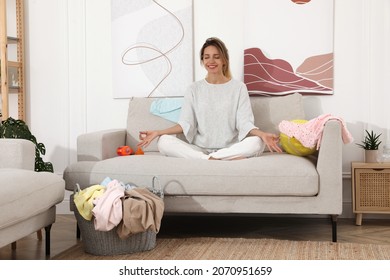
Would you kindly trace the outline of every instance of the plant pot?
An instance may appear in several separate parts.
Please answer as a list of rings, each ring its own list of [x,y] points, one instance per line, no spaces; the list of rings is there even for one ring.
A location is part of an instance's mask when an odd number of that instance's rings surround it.
[[[379,153],[378,155],[379,150],[365,150],[365,162],[368,163],[377,163],[378,161],[378,157]]]

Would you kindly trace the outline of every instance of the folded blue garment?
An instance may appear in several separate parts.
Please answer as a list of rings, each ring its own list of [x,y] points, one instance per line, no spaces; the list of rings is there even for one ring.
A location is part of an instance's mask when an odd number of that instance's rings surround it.
[[[175,98],[161,98],[155,99],[152,103],[150,108],[150,112],[155,115],[166,119],[175,123],[177,123],[179,120],[181,109],[184,99],[183,97],[179,97]]]

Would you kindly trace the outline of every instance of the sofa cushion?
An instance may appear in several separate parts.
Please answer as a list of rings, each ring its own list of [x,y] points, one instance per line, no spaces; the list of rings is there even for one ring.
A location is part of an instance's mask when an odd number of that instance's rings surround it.
[[[280,144],[283,150],[288,153],[293,155],[300,156],[306,156],[314,154],[317,150],[316,147],[311,148],[303,146],[302,144],[299,140],[294,137],[290,137],[284,133],[280,133]],[[290,122],[294,123],[303,124],[309,122],[306,120],[300,120],[296,119],[298,120],[293,120]]]
[[[150,108],[152,103],[155,98],[145,98],[133,97],[129,102],[128,116],[127,121],[127,127],[126,144],[134,149],[135,149],[139,140],[139,132],[147,130],[158,130],[170,127],[176,124],[159,116],[154,115],[150,113]],[[144,151],[158,151],[157,145],[157,141],[153,141]]]
[[[163,187],[166,195],[191,195],[254,196],[312,196],[317,194],[319,178],[314,163],[308,158],[299,157],[287,154],[266,153],[258,157],[235,161],[215,161],[195,160],[167,157],[155,154],[148,154],[141,156],[131,156],[121,157],[95,162],[78,162],[67,167],[64,173],[67,189],[72,191],[77,183],[83,188],[100,183],[107,176],[128,183],[133,183],[139,186],[150,186],[153,176],[158,176]]]
[[[250,98],[254,115],[255,121],[255,125],[264,131],[279,134],[278,124],[283,120],[305,119],[305,117],[302,94],[297,93],[292,94],[284,96],[276,97],[269,97],[251,96]]]
[[[64,187],[65,183],[62,178],[55,174],[47,172],[36,172],[31,170],[27,170],[6,168],[2,168],[0,171],[0,179],[1,183],[0,192],[0,229],[5,228],[9,226],[20,222],[35,216],[49,209],[63,200],[65,191]]]

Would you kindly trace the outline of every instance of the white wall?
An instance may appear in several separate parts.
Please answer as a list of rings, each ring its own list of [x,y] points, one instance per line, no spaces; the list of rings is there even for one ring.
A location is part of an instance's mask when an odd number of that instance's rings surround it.
[[[27,52],[27,117],[31,129],[38,139],[46,145],[47,153],[45,159],[53,162],[56,173],[61,174],[65,167],[76,160],[76,136],[82,133],[108,128],[125,127],[128,99],[113,99],[111,87],[110,0],[26,0]],[[384,140],[389,135],[390,119],[390,93],[384,84],[390,80],[390,0],[335,0],[334,75],[334,96],[305,97],[308,119],[322,113],[329,113],[343,117],[356,141],[359,143],[365,128],[374,129],[379,133],[383,132]],[[194,0],[194,25],[195,79],[203,78],[205,74],[199,63],[198,51],[206,37],[217,36],[224,40],[229,48],[233,75],[240,80],[243,76],[243,5],[245,1],[231,0]],[[344,145],[343,171],[346,179],[350,172],[350,161],[363,160],[363,151],[354,144]],[[345,204],[350,205],[350,197],[347,193],[344,197]],[[347,192],[350,187],[349,179],[344,181]],[[68,201],[64,203],[66,210]]]

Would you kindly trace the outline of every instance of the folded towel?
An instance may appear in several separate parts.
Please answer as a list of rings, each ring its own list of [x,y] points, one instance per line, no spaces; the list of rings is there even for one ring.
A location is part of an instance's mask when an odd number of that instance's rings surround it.
[[[155,99],[152,103],[150,108],[150,112],[155,115],[166,119],[175,123],[177,123],[179,119],[182,105],[184,99],[183,97],[180,97],[176,98],[163,98]]]

